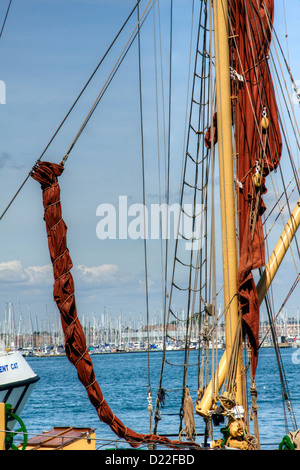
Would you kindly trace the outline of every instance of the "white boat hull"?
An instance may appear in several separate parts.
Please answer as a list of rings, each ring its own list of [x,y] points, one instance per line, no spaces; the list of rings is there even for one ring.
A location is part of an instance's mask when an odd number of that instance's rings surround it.
[[[19,417],[35,385],[39,378],[33,371],[25,359],[20,352],[0,352],[0,402],[10,404],[14,413]],[[12,430],[15,424],[16,420],[9,420],[7,424],[7,429]]]

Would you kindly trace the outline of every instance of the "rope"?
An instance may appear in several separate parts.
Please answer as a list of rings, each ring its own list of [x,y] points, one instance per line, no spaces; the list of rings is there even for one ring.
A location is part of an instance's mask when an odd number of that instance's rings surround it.
[[[289,52],[288,36],[288,32],[287,23],[286,15],[285,0],[283,0],[283,4],[284,18],[285,28],[285,32],[287,51],[288,59],[288,63],[290,63]]]
[[[211,295],[212,299],[213,311],[212,325],[217,325],[218,320],[216,316],[217,295],[216,288],[216,250],[215,227],[215,186],[214,182],[215,176],[215,147],[212,140],[211,149],[211,179],[212,183],[211,190],[211,262],[210,266],[212,279],[212,283],[211,287],[212,291]],[[214,105],[215,107],[215,91],[213,88],[213,72],[212,47],[213,41],[212,37],[213,33],[212,18],[213,14],[212,5],[210,2],[210,52],[209,56],[210,64],[210,116],[214,116],[215,112]],[[213,346],[212,355],[212,363],[211,370],[215,371],[215,363],[218,364],[217,332],[214,327],[212,334],[212,342]],[[213,403],[215,390],[218,390],[218,374],[212,374],[212,376],[217,381],[212,389],[212,401]],[[213,119],[211,120],[210,131],[211,135],[213,135]],[[200,390],[203,390],[203,382]]]
[[[161,173],[160,141],[159,125],[158,88],[158,73],[157,58],[156,35],[156,22],[155,9],[153,9],[153,26],[154,48],[155,81],[155,89],[156,111],[156,131],[157,137],[158,179],[159,202],[160,208],[162,203]],[[159,1],[157,2],[158,14],[158,18],[159,34],[161,74],[162,96],[162,109],[163,117],[162,115],[163,127],[164,130],[163,135],[164,148],[166,146],[165,125],[164,95],[164,78],[162,62],[162,51],[161,47],[162,43],[161,38],[160,12],[159,5]],[[160,237],[161,267],[161,284],[162,306],[162,311],[164,311],[164,298],[165,294],[164,277],[164,265],[163,246],[162,225],[162,221],[160,217],[159,223]],[[166,157],[166,150],[165,152],[165,159]]]
[[[139,32],[140,28],[144,23],[154,4],[156,0],[155,0],[150,8],[147,13],[147,10],[152,0],[149,0],[148,4],[146,5],[145,9],[140,18],[121,53],[108,77],[96,99],[72,142],[64,156],[62,160],[61,164],[64,165],[74,147],[86,126],[96,109],[104,95],[108,87],[128,52]],[[143,22],[140,21],[145,16]]]
[[[289,204],[288,198],[286,192],[286,188],[283,175],[282,172],[281,166],[279,164],[279,169],[285,194],[288,207],[289,211],[289,216],[291,216],[291,210]],[[295,169],[295,165],[292,159],[290,152],[289,151],[290,160],[294,175],[298,188],[299,194],[300,192],[300,188],[298,184],[298,177],[297,173]],[[270,31],[271,29],[270,21],[267,8],[266,7],[265,2],[263,2],[266,15],[266,16],[268,18],[269,24]],[[298,245],[297,239],[295,239],[295,242],[298,253],[298,256],[300,256],[300,253]],[[264,29],[263,23],[261,20],[261,25]],[[278,202],[278,198],[276,192],[275,192],[277,200]],[[265,36],[267,36],[265,29],[264,30]],[[270,131],[273,131],[272,127]],[[253,4],[252,6],[252,11],[253,9]],[[256,30],[257,28],[257,23],[256,25]],[[260,72],[260,68],[259,66],[259,70]],[[256,0],[256,2],[257,4],[257,0]],[[255,22],[256,24],[256,19]]]
[[[282,398],[283,404],[286,403],[294,430],[297,428],[296,419],[292,409],[292,405],[287,382],[285,374],[281,355],[278,343],[274,326],[274,321],[273,314],[271,309],[269,297],[269,292],[265,297],[265,303],[269,320],[273,343],[277,360],[278,367],[280,379],[282,394]],[[287,300],[293,291],[299,281],[300,276],[298,274],[297,278],[289,292],[287,297],[285,301]],[[285,418],[285,423],[287,433],[288,431],[288,426],[285,407],[283,405]],[[260,268],[260,275],[262,271]]]
[[[266,338],[269,334],[272,328],[274,328],[276,320],[287,302],[294,291],[297,285],[300,280],[300,275],[299,272],[288,293],[283,302],[278,312],[274,318],[273,319],[270,325],[270,329],[268,330],[263,338],[260,343],[259,348],[261,347],[264,342]]]
[[[1,215],[0,220],[2,219],[14,201],[21,191],[43,157],[56,137],[70,115],[73,110],[95,75],[115,43],[118,38],[130,19],[141,0],[137,0],[137,2],[135,6],[116,35],[112,42],[99,62],[87,81],[72,105],[55,132],[35,163],[33,167],[16,192]]]
[[[144,144],[144,138],[143,115],[142,86],[141,58],[140,35],[140,25],[138,28],[138,50],[139,90],[140,112],[140,121],[141,143],[142,169],[142,186],[143,200],[144,222],[144,232],[146,229],[146,217],[145,213],[146,209],[145,182],[145,167]],[[149,306],[148,283],[148,269],[147,252],[147,248],[146,233],[144,239],[144,255],[145,277],[146,306],[147,331],[148,355],[148,401],[149,423],[149,432],[152,433],[152,405],[150,400],[152,395],[151,388],[150,363],[150,349],[149,326]],[[139,15],[139,5],[137,9],[138,21],[138,25],[140,20]]]
[[[163,326],[164,330],[163,349],[163,355],[160,375],[158,391],[155,407],[155,419],[154,434],[157,434],[157,428],[160,417],[160,409],[161,403],[160,394],[160,390],[162,390],[162,379],[166,354],[167,310],[167,289],[168,267],[168,237],[166,237],[165,246],[165,255],[164,278],[164,286],[163,309]],[[172,82],[172,43],[173,35],[172,31],[173,25],[173,0],[170,0],[170,21],[169,44],[169,99],[168,103],[169,107],[168,126],[168,145],[166,157],[166,173],[165,177],[166,191],[166,202],[168,208],[169,206],[169,195],[170,173],[170,149],[171,115],[171,104]],[[167,221],[166,233],[168,233],[168,216]]]
[[[165,364],[183,368],[183,381],[182,390],[187,389],[187,377],[189,366],[189,348],[196,318],[200,320],[197,333],[200,339],[201,323],[201,314],[194,311],[201,312],[201,305],[202,301],[207,306],[208,283],[199,288],[202,284],[202,276],[207,277],[207,242],[200,251],[191,249],[188,261],[183,261],[178,254],[179,250],[178,239],[190,240],[194,237],[187,237],[180,233],[180,220],[178,220],[178,229],[175,244],[175,251],[168,311],[164,321],[164,346],[160,382],[160,387]],[[190,116],[187,125],[188,132],[187,137],[185,157],[183,161],[181,180],[181,186],[179,202],[181,209],[180,216],[186,215],[190,218],[193,230],[195,230],[196,216],[196,206],[197,198],[201,193],[201,202],[206,205],[207,197],[207,184],[210,161],[208,152],[204,150],[204,135],[209,126],[206,123],[210,121],[208,104],[209,88],[202,80],[198,83],[197,78],[205,77],[204,81],[209,79],[210,74],[206,73],[207,63],[210,58],[209,54],[201,54],[200,50],[206,50],[206,35],[200,37],[200,30],[208,31],[206,27],[207,19],[207,1],[201,3],[197,37],[197,48],[194,66],[194,75],[191,94]],[[166,359],[166,342],[168,338],[175,340],[168,332],[171,316],[179,322],[185,322],[186,326],[184,359],[182,364],[174,364]],[[175,290],[187,293],[187,319],[181,320],[172,308],[172,304]],[[188,286],[183,288],[175,280],[178,265],[188,269]],[[192,189],[193,215],[187,214],[183,209],[183,201],[188,188]],[[188,182],[186,176],[188,169],[188,161],[195,166],[194,181]],[[189,148],[192,138],[197,141],[196,157],[193,157]],[[184,417],[184,393],[183,393],[180,412],[180,432],[182,432],[182,421]],[[159,398],[156,403],[156,410],[160,410]],[[195,98],[196,89],[199,93],[199,98]],[[200,306],[196,309],[196,301],[200,302]],[[192,118],[197,120],[196,124],[192,124]],[[206,213],[203,220],[207,226]],[[201,37],[203,40],[202,48],[200,45]],[[202,62],[200,66],[198,63],[199,57]],[[200,168],[200,163],[206,163],[201,167],[202,174]],[[194,365],[199,367],[200,360]],[[194,5],[193,3],[192,15],[194,15]],[[158,423],[158,419],[156,419],[156,429]],[[200,293],[203,287],[204,294]],[[197,70],[201,67],[201,72]],[[201,158],[203,153],[205,157]]]
[[[170,154],[171,150],[170,146],[171,134],[171,115],[172,93],[172,56],[173,34],[173,0],[170,0],[170,21],[169,44],[169,82],[168,123],[168,145],[167,150],[166,173],[166,201],[167,207],[169,207],[170,189]],[[167,303],[167,293],[168,271],[168,237],[166,237],[165,246],[165,265],[164,272],[165,276],[164,281],[165,288],[164,299],[164,331],[166,332]],[[168,233],[169,228],[168,225],[169,218],[167,213],[166,233]],[[165,358],[166,336],[165,334],[164,341],[164,350],[163,354]]]
[[[279,210],[279,212],[275,218],[273,224],[266,235],[265,234],[265,239],[267,238],[270,232],[276,221],[277,221],[285,207],[286,203],[283,203],[283,205]],[[276,202],[270,211],[269,211],[268,215],[264,218],[263,225],[265,225],[271,215],[276,208],[278,204]],[[294,180],[295,178],[293,177],[286,187],[285,189],[278,198],[278,202],[282,199],[285,194],[286,196],[286,192],[289,187]],[[294,192],[297,186],[295,184],[291,191],[289,197],[288,195],[288,199],[290,199]],[[300,167],[297,171],[298,174],[300,170]]]
[[[257,389],[255,379],[253,376],[251,368],[250,367],[251,381],[250,392],[252,403],[250,410],[250,419],[254,421],[254,434],[255,436],[257,449],[260,450],[259,425],[258,427],[258,413],[257,413],[259,408],[257,404]],[[251,363],[251,349],[249,348],[248,347],[249,363]]]
[[[8,7],[7,8],[4,20],[2,26],[0,33],[0,37],[1,39],[4,29],[7,19],[9,12],[12,2],[12,0],[10,0],[9,3]]]
[[[282,390],[282,396],[283,404],[286,403],[294,429],[297,427],[289,394],[288,387],[284,372],[284,369],[274,329],[274,324],[275,318],[272,320],[272,313],[268,296],[266,296],[265,300],[270,323],[274,346],[275,348],[279,371]],[[294,257],[291,245],[290,248],[297,273],[297,277],[282,305],[281,310],[294,290],[299,281],[299,274]],[[288,152],[292,169],[298,190],[298,192],[300,191],[299,184],[299,179],[291,153]],[[295,119],[293,107],[290,100],[290,109],[287,104],[284,93],[283,92],[284,99],[288,113],[294,132],[297,144],[299,148],[298,140],[289,110],[291,109]],[[281,166],[279,167],[285,195],[290,215],[291,211],[289,205],[289,199],[287,195],[287,189],[284,182]],[[273,31],[277,40],[292,82],[294,82],[290,69],[285,58],[277,36],[275,31]],[[270,26],[270,21],[265,3],[263,1],[266,15]],[[282,68],[280,63],[276,46],[274,46],[279,63],[282,73]],[[286,429],[288,429],[285,407],[284,408]],[[281,85],[278,74],[277,69],[275,65],[275,61],[273,60],[275,68],[280,85]],[[300,255],[298,244],[296,239],[296,246],[299,257]],[[279,205],[279,201],[275,190],[278,207]],[[294,120],[295,124],[299,133],[296,119]],[[288,91],[284,78],[283,78],[285,85],[286,91]],[[280,121],[282,129],[283,127],[282,122]],[[279,213],[282,214],[282,208]],[[285,133],[284,136],[286,139]],[[282,87],[281,89],[283,93]]]
[[[251,99],[249,89],[247,82],[245,82],[245,84],[251,105],[252,107],[254,117],[255,116],[254,107],[254,106]],[[297,180],[295,166],[293,162],[291,156],[289,151],[289,153],[290,159],[296,180]],[[267,16],[269,20],[268,11],[266,7],[264,3],[265,12]],[[256,121],[256,125],[258,132],[259,130],[259,125]],[[233,40],[234,42],[236,47],[237,47],[235,38],[233,36]],[[272,175],[270,175],[273,186],[274,186],[274,182],[273,181]],[[233,27],[230,20],[230,26],[232,31],[233,31]],[[269,21],[269,28],[271,29],[270,19]],[[293,128],[296,138],[297,140],[297,138],[294,127]],[[243,76],[245,76],[246,71],[243,71]],[[272,58],[274,63],[274,61],[271,51],[270,53]],[[276,191],[275,186],[274,189],[275,194],[276,196]],[[276,33],[274,29],[274,33],[276,36]],[[289,112],[288,106],[287,108],[288,112]],[[277,52],[277,56],[278,58],[278,54]],[[240,63],[240,59],[239,57],[239,61]],[[284,136],[286,138],[285,133]],[[251,39],[251,38],[252,37],[248,38]],[[260,67],[259,70],[260,72]],[[279,118],[280,120],[280,115]],[[296,124],[296,119],[295,122]],[[292,125],[293,127],[293,122]],[[299,148],[299,143],[298,146]]]
[[[185,426],[181,431],[179,435],[179,437],[180,441],[183,433],[186,435],[186,439],[189,441],[193,441],[195,438],[196,431],[195,426],[194,411],[193,402],[188,388],[186,388],[183,406],[183,414]]]
[[[277,35],[275,28],[273,28],[274,35],[276,39],[286,67],[288,73],[293,86],[299,100],[299,92],[293,76],[287,60],[285,57],[283,50]],[[294,116],[294,122],[297,128],[298,132],[298,134],[300,134],[298,126],[296,117],[294,113],[293,107],[290,99],[289,98],[290,104],[290,108]],[[263,0],[264,9],[269,22],[270,22],[270,20],[267,8],[265,4],[265,1]],[[277,48],[276,48],[274,44],[276,54],[278,59],[280,65]],[[285,85],[287,91],[288,99],[289,97],[289,92],[288,92],[286,84]],[[293,128],[294,132],[295,132],[294,126]],[[280,66],[281,70],[282,72],[282,68]],[[296,139],[297,141],[297,136]],[[299,143],[298,146],[299,148]]]

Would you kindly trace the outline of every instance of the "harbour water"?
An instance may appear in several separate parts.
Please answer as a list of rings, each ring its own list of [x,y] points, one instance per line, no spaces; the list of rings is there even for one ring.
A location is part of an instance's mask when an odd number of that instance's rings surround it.
[[[96,449],[125,448],[124,443],[119,441],[109,427],[100,421],[93,407],[88,400],[85,389],[78,380],[76,371],[65,356],[59,357],[31,357],[27,359],[30,365],[40,378],[21,416],[30,435],[42,432],[56,426],[67,426],[90,427],[95,429],[97,438]],[[138,432],[149,433],[148,400],[148,353],[119,353],[117,354],[102,354],[92,355],[96,376],[107,402],[113,411],[123,422],[126,426]],[[274,348],[263,348],[260,353],[256,379],[258,394],[258,412],[262,449],[277,449],[286,431],[282,401],[282,394]],[[300,349],[287,348],[280,351],[296,420],[299,428],[300,416]],[[179,412],[178,402],[167,397],[165,411],[168,416],[163,415],[159,428],[159,434],[178,433],[178,418],[169,414]],[[161,352],[150,352],[150,381],[154,405],[161,365]],[[178,372],[174,373],[174,388],[181,385],[182,379]],[[171,351],[172,358],[175,363],[183,351]],[[196,425],[198,433],[203,432],[200,425],[203,419],[196,417]],[[197,351],[191,351],[190,361],[196,360]],[[216,429],[215,439],[221,437]],[[193,377],[191,375],[190,382],[192,388]],[[166,384],[170,382],[166,376]],[[289,426],[289,431],[294,430]],[[201,436],[197,440],[201,442]]]

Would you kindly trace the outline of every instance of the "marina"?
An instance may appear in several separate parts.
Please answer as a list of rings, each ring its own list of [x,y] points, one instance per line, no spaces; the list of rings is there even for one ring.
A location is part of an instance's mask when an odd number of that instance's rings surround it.
[[[98,321],[94,314],[90,320],[83,316],[82,323],[90,354],[131,352],[162,351],[164,342],[164,327],[162,322],[154,323],[160,315],[155,315],[152,325],[142,325],[142,314],[137,322],[132,322],[130,326],[122,323],[122,315],[115,319],[108,310],[98,316]],[[34,328],[30,313],[27,322],[24,313],[19,316],[20,310],[14,313],[14,306],[9,302],[4,315],[0,316],[0,340],[2,344],[2,349],[21,351],[24,356],[41,356],[65,354],[63,333],[59,322],[58,313],[54,323],[55,315],[52,315],[52,329],[49,318],[40,323],[41,330]],[[295,348],[300,347],[300,330],[299,311],[292,318],[286,310],[276,324],[275,329],[279,347],[290,347]],[[166,350],[179,350],[185,348],[185,330],[183,322],[173,325],[172,336],[167,342]],[[260,339],[261,347],[273,347],[269,324],[266,320],[260,324]],[[220,322],[216,347],[224,350],[225,340],[225,334],[224,323]],[[199,343],[197,339],[197,329],[191,334],[190,349],[199,349]],[[31,325],[31,331],[27,329],[22,332],[20,325]],[[184,311],[180,311],[177,316],[184,318]],[[14,326],[18,324],[18,332]],[[210,350],[214,346],[210,344]]]

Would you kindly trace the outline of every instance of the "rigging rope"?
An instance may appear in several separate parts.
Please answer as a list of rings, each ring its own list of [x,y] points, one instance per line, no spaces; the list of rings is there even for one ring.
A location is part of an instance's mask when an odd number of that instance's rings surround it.
[[[35,168],[43,158],[45,154],[60,131],[73,110],[95,75],[115,43],[122,32],[135,11],[139,4],[141,0],[137,0],[136,4],[123,24],[110,45],[101,59],[87,81],[65,116],[61,122],[48,143],[33,166],[31,170],[9,202],[0,217],[0,221],[4,216],[31,176]],[[110,80],[105,89],[102,90],[104,95],[104,93],[115,74],[118,68],[117,68],[114,73]],[[133,39],[134,40],[137,34],[136,32]],[[74,148],[71,144],[69,151],[71,147]],[[145,18],[142,24],[144,24]],[[128,46],[130,47],[132,43]],[[88,117],[90,118],[92,114]]]
[[[154,49],[155,80],[155,93],[156,115],[156,126],[157,148],[158,179],[159,207],[161,207],[162,201],[161,173],[160,139],[159,126],[159,113],[158,86],[158,74],[156,36],[156,22],[155,7],[153,10],[153,27]],[[157,4],[158,14],[159,37],[160,51],[161,77],[162,99],[162,112],[163,114],[162,119],[164,132],[163,133],[163,140],[164,146],[166,145],[165,124],[164,97],[164,78],[162,62],[162,50],[160,15],[159,0],[158,0]],[[164,264],[163,245],[162,224],[162,220],[160,216],[159,225],[160,251],[161,257],[161,281],[162,309],[164,313],[164,300],[165,296],[164,275],[164,270],[165,262]],[[165,153],[165,160],[166,158],[166,151]]]
[[[287,152],[289,156],[292,169],[296,183],[299,195],[300,194],[300,190],[298,173],[296,170],[294,162],[290,151]],[[287,195],[287,190],[284,179],[282,171],[281,165],[279,165],[279,169],[283,186],[289,213],[289,216],[291,216],[291,211],[289,203],[289,199]],[[289,67],[285,58],[279,41],[275,32],[276,37],[288,71],[290,75],[292,82],[293,80]],[[263,0],[264,8],[269,27],[270,27],[270,22],[269,13],[266,6],[265,1]],[[300,252],[298,244],[297,238],[295,238],[295,242],[298,253],[298,257],[300,257]],[[279,115],[279,117],[283,134],[286,140],[286,136],[283,130],[283,126]],[[279,208],[279,199],[276,192],[275,187],[274,188],[278,206]],[[274,46],[278,59],[281,70],[282,70],[280,63],[276,46]],[[276,71],[278,79],[279,79],[277,70],[274,59],[273,61],[273,65]],[[294,258],[293,253],[291,245],[290,248],[293,258]],[[267,34],[264,27],[265,37]],[[296,118],[295,123],[298,129]],[[282,208],[279,213],[282,214]],[[289,111],[287,106],[288,113],[290,117]],[[271,179],[273,183],[272,174]],[[284,84],[285,80],[283,76]],[[295,259],[294,263],[296,267]],[[273,58],[272,52],[271,57]],[[287,148],[289,149],[288,143]],[[284,219],[283,224],[285,225]],[[263,23],[261,21],[262,25],[263,27]]]
[[[128,52],[139,32],[140,28],[144,23],[151,10],[154,5],[156,0],[153,1],[153,3],[147,13],[147,10],[152,0],[149,0],[144,10],[128,40],[115,64],[107,79],[98,95],[86,117],[78,131],[76,135],[64,156],[61,163],[64,165],[74,147],[86,126],[96,109],[104,95],[104,94],[115,75],[120,66]],[[143,21],[140,20],[144,17]]]
[[[288,32],[287,23],[286,15],[285,0],[283,0],[283,5],[284,17],[285,29],[286,45],[287,49],[288,63],[290,63],[289,52],[288,36]]]
[[[168,112],[168,131],[167,150],[166,173],[166,203],[167,211],[169,211],[170,189],[170,166],[171,144],[171,116],[172,94],[172,57],[173,35],[173,0],[170,0],[170,21],[169,44],[169,89]],[[165,246],[165,277],[164,281],[165,285],[164,302],[164,332],[165,330],[164,344],[165,346],[166,336],[166,328],[167,308],[168,292],[167,294],[168,272],[168,237],[166,237]],[[168,233],[169,227],[169,215],[167,212],[167,220],[166,233]]]
[[[0,37],[1,39],[4,29],[7,19],[9,12],[12,2],[12,0],[10,0],[9,3],[8,7],[7,8],[5,16],[1,29],[0,33]]]
[[[269,293],[266,294],[265,300],[266,308],[269,320],[270,328],[271,333],[276,355],[281,384],[283,404],[286,403],[294,430],[298,429],[297,428],[296,419],[293,411],[291,399],[289,392],[288,385],[286,378],[283,364],[281,356],[275,329],[274,327],[275,321],[277,317],[281,311],[295,289],[300,279],[300,274],[298,273],[297,277],[294,282],[287,295],[276,317],[273,317],[273,313],[270,304]],[[285,407],[284,406],[285,420],[286,432],[288,432],[288,426]],[[261,345],[265,338],[264,338],[260,344]]]
[[[202,204],[207,201],[207,180],[209,173],[207,169],[211,162],[206,151],[206,155],[202,158],[204,151],[204,134],[208,127],[205,118],[209,122],[208,95],[209,88],[202,83],[211,77],[206,71],[209,54],[202,54],[200,50],[206,50],[207,15],[206,2],[201,2],[200,17],[198,24],[197,45],[194,67],[194,74],[190,102],[190,114],[189,118],[185,157],[183,161],[181,182],[180,201],[181,211],[178,223],[177,236],[175,242],[175,251],[168,311],[165,321],[165,335],[161,373],[155,415],[156,419],[155,430],[161,417],[160,416],[160,390],[162,390],[162,380],[165,364],[179,367],[183,367],[183,373],[182,394],[180,415],[180,432],[182,432],[182,422],[184,418],[184,399],[187,388],[187,376],[189,365],[189,351],[191,340],[195,325],[197,319],[201,323],[201,308],[198,309],[199,313],[194,313],[196,298],[201,303],[203,299],[197,284],[202,282],[202,270],[206,270],[205,277],[207,277],[207,248],[205,243],[199,252],[195,247],[194,236],[190,237],[185,236],[180,230],[180,221],[184,215],[191,219],[191,230],[195,230],[196,217],[203,215],[197,213],[196,205],[198,194],[200,194]],[[177,321],[185,324],[185,343],[183,364],[174,364],[166,359],[167,339],[176,340],[175,336],[169,333],[171,317]],[[172,306],[175,291],[186,291],[188,295],[186,319],[182,319],[173,311]],[[178,241],[179,237],[185,240],[192,240],[193,244],[188,261],[184,261],[178,256],[179,248]],[[181,288],[175,279],[177,265],[189,269],[188,275],[189,279],[187,288]],[[184,199],[187,195],[188,188],[192,189],[193,213],[188,213],[183,206]],[[189,182],[187,178],[188,166],[188,160],[193,164],[193,182]],[[192,156],[189,147],[192,137],[196,143],[196,158]],[[197,71],[199,56],[202,60],[202,71]],[[202,287],[206,290],[203,297],[207,298],[207,284]],[[192,118],[197,118],[197,124],[192,124]],[[195,98],[195,92],[199,92],[199,98]],[[200,340],[200,331],[202,326],[199,326],[198,334]],[[204,31],[204,37],[200,36],[200,31]],[[194,17],[194,3],[191,16]],[[201,38],[203,42],[202,47],[199,46]],[[200,162],[205,165],[200,169]],[[206,216],[204,216],[204,224],[206,224]],[[195,366],[199,367],[199,359]],[[207,110],[207,117],[205,111],[205,106]],[[202,15],[205,18],[202,22]]]
[[[139,91],[140,113],[140,124],[141,142],[142,176],[142,195],[143,203],[144,235],[144,256],[145,278],[146,307],[147,333],[147,341],[148,345],[147,349],[148,353],[148,400],[149,422],[149,432],[153,433],[152,432],[152,405],[151,401],[152,393],[151,388],[150,365],[150,350],[149,327],[149,305],[148,282],[148,271],[146,231],[146,217],[145,210],[146,212],[145,179],[145,166],[144,143],[143,109],[142,92],[142,81],[141,58],[140,30],[140,25],[138,28],[138,61],[139,83]],[[138,25],[140,20],[139,15],[139,5],[137,9]]]
[[[294,126],[296,126],[299,137],[300,135],[300,131],[297,124],[297,120],[294,111],[287,87],[279,57],[279,55],[276,46],[273,41],[273,44],[282,75],[286,90],[290,106],[287,105],[285,94],[282,92],[286,106],[286,107],[295,137],[298,148],[300,147],[296,131]],[[274,35],[276,39],[286,67],[288,73],[291,80],[298,97],[299,93],[289,66],[286,58],[285,57],[284,53],[275,29],[274,30]],[[296,172],[294,163],[289,150],[289,156],[291,164],[298,187],[298,191],[300,191],[299,179]],[[270,25],[270,20],[266,6],[265,1],[263,0],[264,10],[269,23]],[[281,84],[275,63],[274,61],[272,52],[271,55],[276,72],[280,86]],[[293,121],[290,114],[290,113],[291,109],[293,116]]]
[[[262,50],[262,40],[258,32],[258,27],[262,28],[265,38],[269,37],[268,36],[263,22],[259,15],[258,16],[260,25],[258,26],[257,22],[257,18],[254,14],[253,10],[254,8],[254,4],[250,2],[250,9],[252,9],[252,15],[255,20],[253,26],[253,30],[250,26],[250,20],[249,18],[250,10],[246,9],[247,20],[249,25],[248,39],[251,44],[255,42],[256,38],[259,38],[261,50]],[[258,82],[262,82],[262,69],[263,63],[259,59],[256,49],[253,44],[252,50],[253,51],[253,61],[256,65],[255,74],[256,72],[256,80]],[[266,16],[268,23],[268,27],[271,31],[272,25],[272,21],[269,16],[269,12],[264,1],[263,2],[264,8]],[[297,182],[297,173],[295,170],[295,166],[292,160],[290,152],[289,153],[291,164],[296,182]],[[249,99],[253,110],[253,115],[255,112],[254,108],[256,103],[252,103],[250,94],[248,90],[248,85],[246,81],[245,85],[249,95]],[[265,91],[263,87],[260,97],[261,102],[266,105],[268,103],[264,103],[265,97]],[[281,166],[279,165],[280,174],[282,179],[283,187],[285,187],[283,176],[281,170]],[[277,192],[274,185],[272,174],[270,176],[274,189],[275,194],[277,198]],[[273,136],[273,126],[270,126],[270,135]],[[236,40],[233,35],[232,39],[232,40],[236,48]],[[256,0],[256,9],[259,10],[259,5]],[[282,123],[279,115],[279,122],[283,130]],[[243,78],[247,72],[243,70],[242,74]],[[259,125],[257,121],[256,126],[259,133]],[[232,34],[233,34],[233,27],[231,23],[230,23]],[[271,51],[270,56],[272,57],[275,67],[275,63]],[[267,111],[269,116],[270,111],[267,105]],[[239,56],[238,58],[240,65],[242,64]],[[296,245],[299,254],[299,252],[296,240]],[[273,160],[273,155],[271,155],[271,159]],[[261,146],[263,143],[261,140]],[[285,195],[287,196],[285,190]],[[245,4],[246,7],[246,1]]]
[[[166,165],[165,184],[165,194],[167,211],[169,211],[169,201],[170,179],[170,152],[171,130],[171,125],[172,81],[172,57],[173,27],[173,0],[170,0],[170,20],[169,43],[169,94],[168,107],[169,105],[168,114],[168,129],[167,150],[165,167]],[[160,420],[160,408],[162,404],[160,399],[163,395],[162,390],[162,379],[165,356],[165,348],[167,337],[167,303],[168,295],[167,290],[168,268],[168,238],[166,235],[165,248],[164,284],[163,311],[163,353],[158,392],[155,405],[155,419],[154,434],[158,433],[157,432],[158,421]],[[166,232],[167,234],[169,229],[168,224],[169,218],[167,213],[167,221]]]
[[[142,92],[140,45],[140,28],[145,20],[141,23],[141,17],[138,21],[137,28],[137,32],[131,36],[124,49],[107,81],[98,96],[75,138],[65,155],[62,161],[63,165],[95,110],[108,86],[115,74],[137,35],[138,36],[139,70],[140,103],[141,125],[142,153],[143,189],[143,200],[145,208],[145,189],[143,127]],[[191,337],[195,305],[195,293],[199,291],[196,287],[196,283],[198,279],[198,271],[200,267],[197,260],[196,266],[191,261],[190,265],[196,269],[196,275],[194,281],[194,288],[192,288],[192,277],[190,272],[189,286],[187,289],[189,292],[188,307],[192,302],[192,309],[187,311],[186,330],[186,348],[184,366],[186,369],[183,382],[183,390],[187,391],[187,373],[189,350],[189,344]],[[166,181],[166,194],[167,202],[169,202],[170,190],[170,156],[171,116],[172,69],[172,26],[173,20],[171,19],[170,34],[170,61],[169,65],[170,69],[169,86],[169,116],[168,145]],[[60,129],[80,97],[96,71],[100,65],[100,62],[82,91],[39,159],[36,164],[38,166],[45,152]],[[196,169],[195,184],[191,185],[183,178],[183,187],[186,185],[194,190],[194,201],[196,201],[196,192],[206,188],[206,183],[201,187],[198,186],[198,169]],[[190,158],[197,166],[200,163],[198,158],[200,151],[199,139],[205,128],[204,126],[201,131],[196,131],[191,124],[188,129],[196,132],[198,143],[197,159],[193,159],[189,153],[186,153],[186,157]],[[148,285],[147,262],[147,250],[145,241],[144,253],[145,261],[146,293],[147,315],[147,324],[148,322]],[[167,262],[168,244],[166,240],[165,282],[165,292],[164,301],[167,302],[167,293],[166,289],[167,281]],[[197,101],[193,99],[194,104],[200,106],[204,106],[208,103],[201,99]],[[167,332],[167,320],[165,315],[164,323],[165,331],[165,340],[170,336]],[[130,15],[121,29],[119,34],[137,6],[138,16],[139,16],[139,0]],[[29,177],[33,175],[31,171],[30,173],[18,191],[16,195],[18,194]],[[151,392],[150,381],[150,367],[148,368],[149,392]],[[258,79],[261,72],[260,67],[260,62],[258,60]],[[195,73],[195,77],[204,78],[205,74],[200,75]],[[233,388],[233,377],[228,385]],[[172,12],[173,4],[171,0],[171,18],[173,16]],[[202,179],[208,177],[208,174],[202,174]],[[295,179],[298,186],[298,176],[296,172]],[[159,392],[162,396],[163,389],[161,386]],[[206,192],[203,191],[204,195],[201,197],[206,198]],[[172,286],[178,287],[172,280]],[[200,302],[205,303],[200,295]],[[170,307],[169,312],[175,317]],[[79,362],[85,354],[83,351],[83,356],[79,358]],[[282,179],[285,190],[286,191],[284,180]],[[1,220],[8,207],[0,218]],[[152,7],[151,7],[146,16],[147,17]],[[233,371],[235,368],[235,364],[233,364]],[[88,389],[93,383],[87,386]],[[199,24],[199,28],[204,26]],[[113,42],[108,50],[113,46]],[[199,318],[201,316],[199,308]],[[149,363],[149,353],[148,355],[148,365]],[[32,170],[35,171],[36,165]],[[179,262],[179,259],[174,260]],[[236,376],[233,373],[232,377]],[[200,276],[202,276],[201,270]]]

